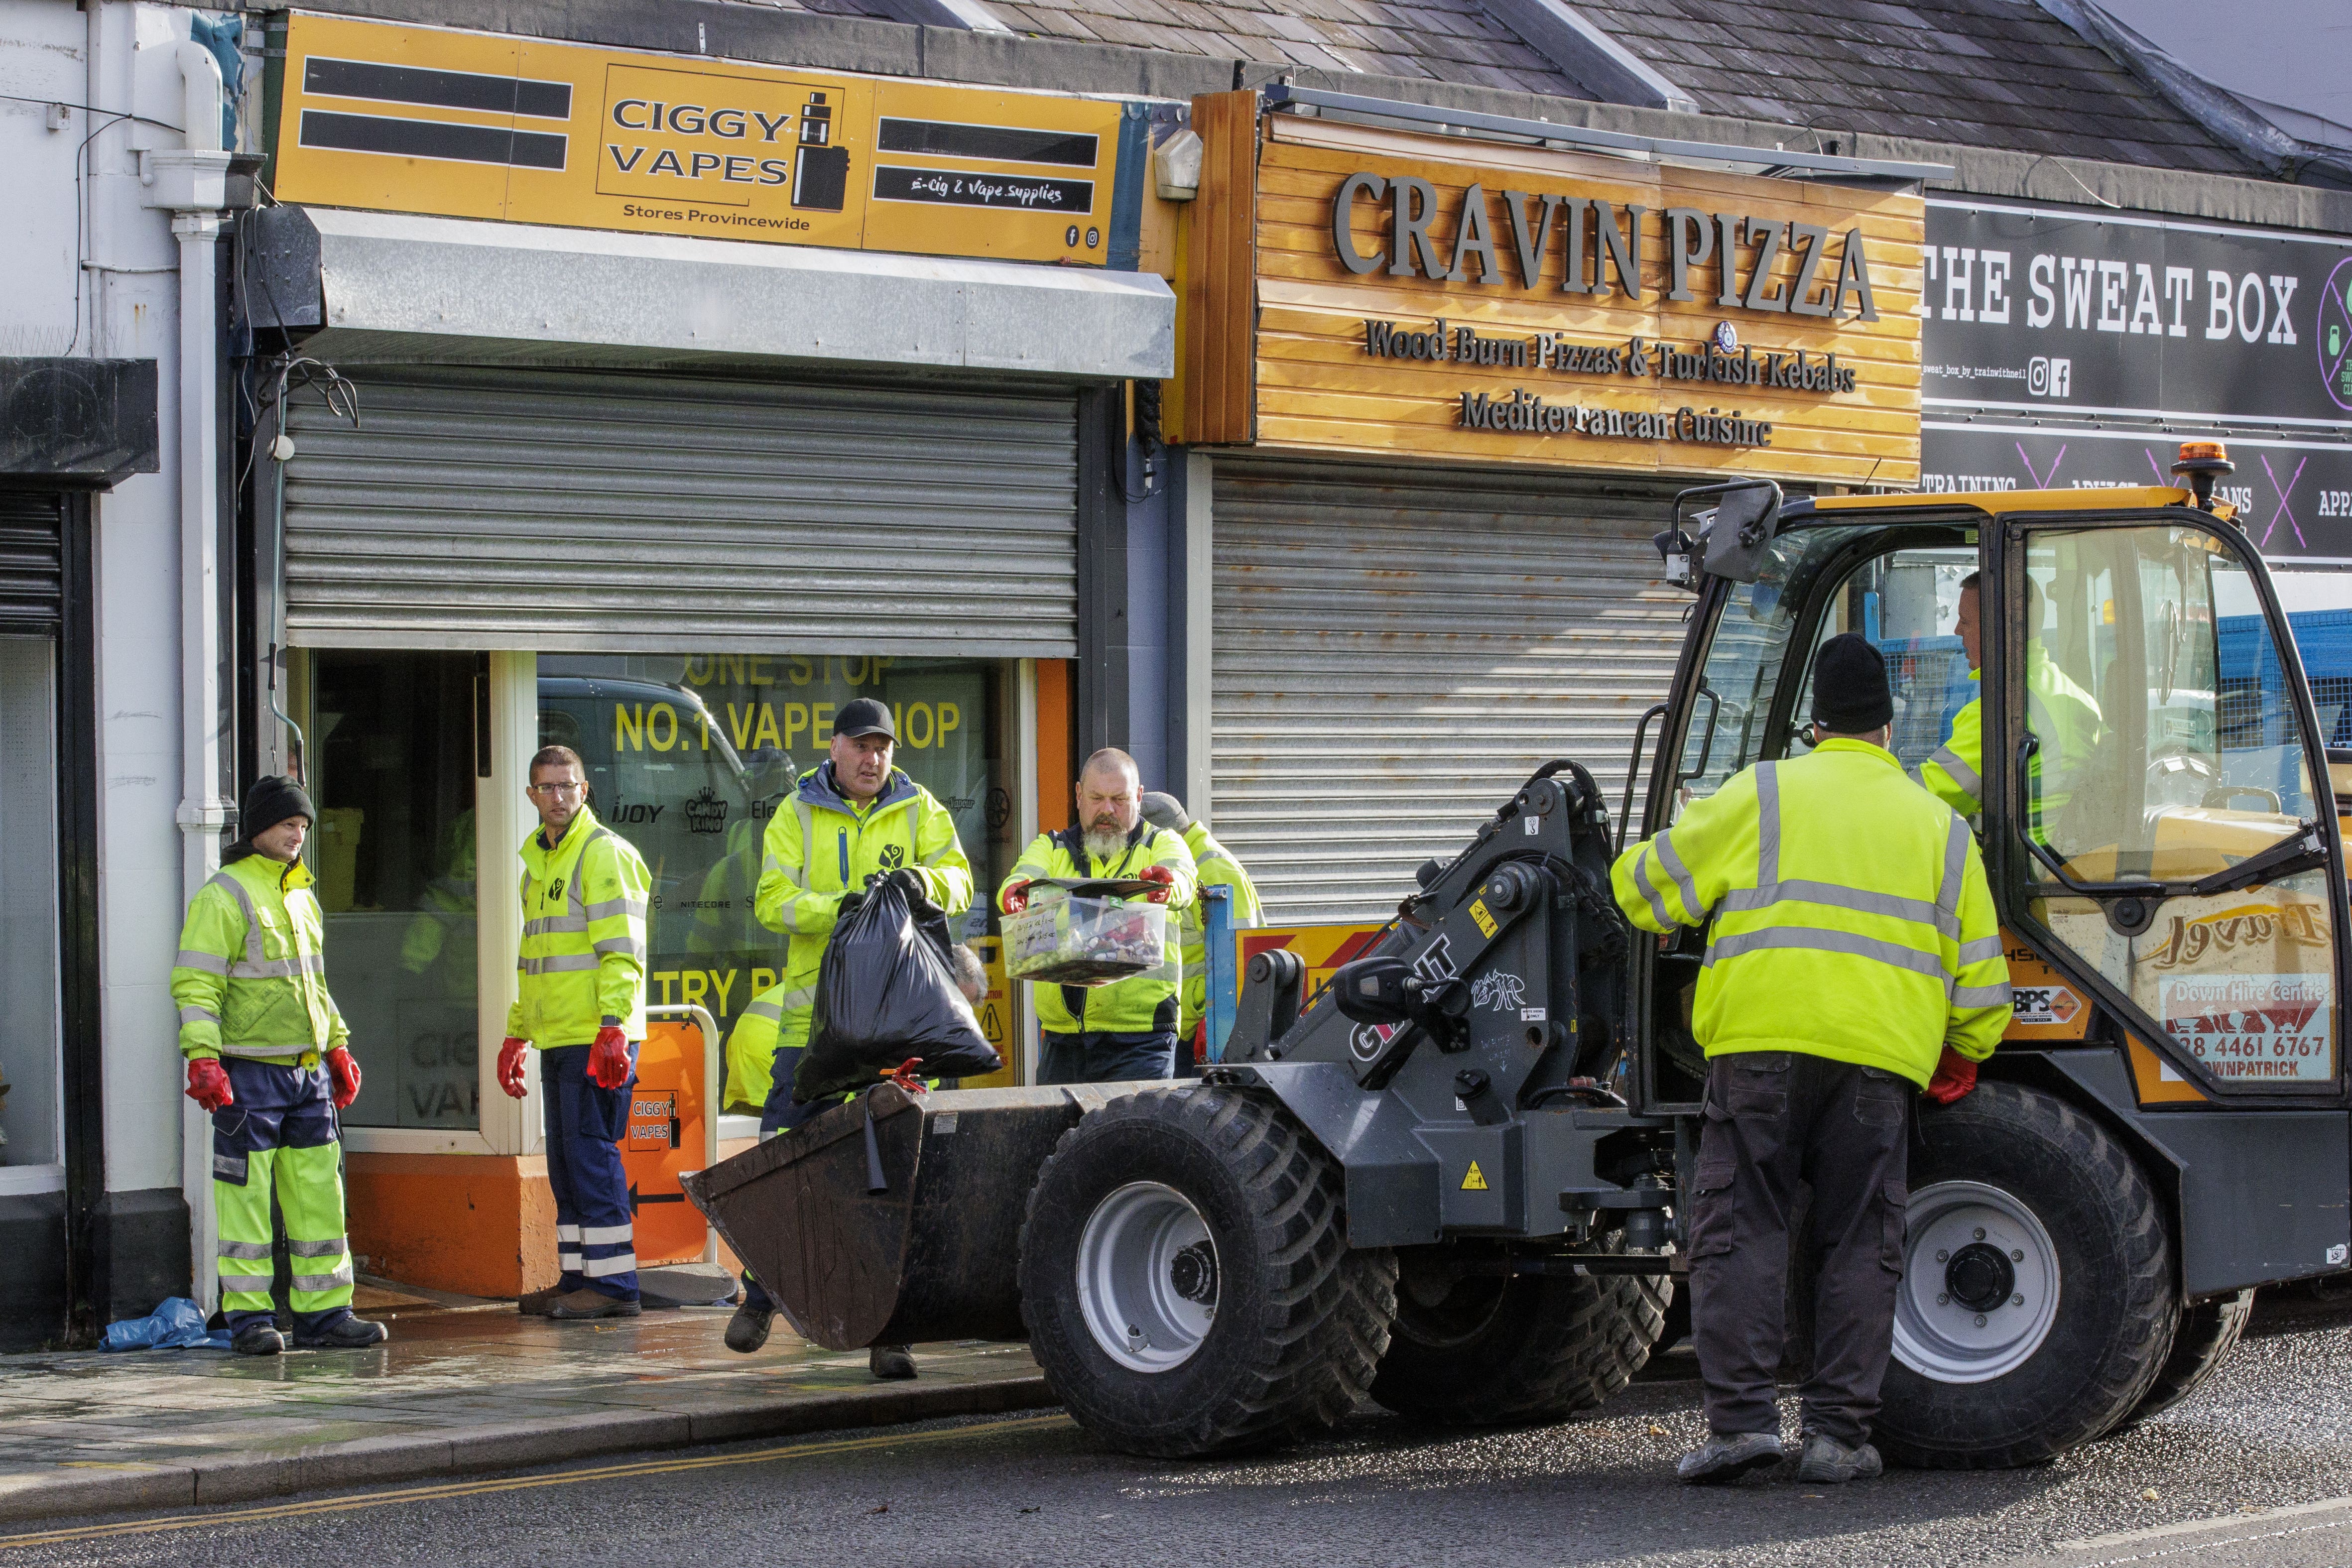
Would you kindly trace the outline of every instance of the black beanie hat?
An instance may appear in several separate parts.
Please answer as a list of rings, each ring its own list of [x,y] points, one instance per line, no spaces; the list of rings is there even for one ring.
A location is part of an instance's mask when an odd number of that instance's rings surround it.
[[[1868,639],[1851,632],[1832,637],[1822,646],[1814,669],[1812,718],[1826,730],[1847,735],[1866,734],[1892,722],[1894,711],[1885,657]]]
[[[316,826],[317,813],[310,799],[301,786],[289,778],[265,774],[255,780],[247,792],[239,818],[240,839],[249,843],[256,835],[291,818],[300,815]]]

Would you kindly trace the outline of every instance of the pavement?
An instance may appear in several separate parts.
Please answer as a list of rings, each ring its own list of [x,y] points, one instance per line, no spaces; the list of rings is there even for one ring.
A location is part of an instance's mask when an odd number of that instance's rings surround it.
[[[730,1308],[655,1310],[637,1319],[573,1323],[519,1316],[511,1301],[474,1303],[362,1288],[359,1310],[390,1323],[390,1343],[360,1352],[299,1352],[257,1359],[207,1349],[0,1355],[0,1524],[65,1515],[220,1504],[353,1485],[488,1472],[556,1460],[1046,1406],[1055,1402],[1023,1345],[919,1346],[917,1381],[876,1384],[863,1353],[835,1354],[795,1339],[780,1319],[766,1348],[751,1358],[727,1352],[720,1339]]]
[[[0,1568],[363,1560],[375,1568],[497,1568],[530,1561],[583,1568],[704,1563],[1118,1564],[1180,1559],[1187,1564],[1464,1564],[1469,1568],[1549,1568],[1601,1563],[1673,1568],[2337,1568],[2352,1553],[2352,1305],[2285,1291],[2264,1295],[2248,1341],[2208,1388],[2129,1433],[2025,1470],[1904,1472],[1846,1488],[1803,1487],[1783,1470],[1738,1487],[1701,1491],[1675,1484],[1672,1461],[1704,1432],[1694,1364],[1684,1348],[1660,1357],[1633,1388],[1586,1416],[1546,1427],[1472,1432],[1421,1427],[1369,1407],[1328,1438],[1276,1452],[1192,1463],[1108,1453],[1056,1410],[1023,1410],[717,1442],[669,1439],[656,1453],[602,1458],[544,1434],[526,1445],[474,1444],[459,1475],[410,1483],[355,1469],[298,1498],[248,1501],[175,1501],[0,1527]],[[625,1335],[650,1336],[649,1399],[716,1361],[717,1312],[610,1330],[616,1354]],[[789,1385],[832,1366],[836,1387],[859,1385],[861,1364],[786,1345],[735,1364]],[[540,1325],[487,1340],[538,1358],[596,1358],[564,1325]],[[1021,1366],[1016,1351],[925,1351],[926,1377],[963,1365]],[[516,1399],[582,1398],[574,1389],[543,1385],[497,1390]],[[446,1353],[478,1376],[493,1348]],[[583,1400],[627,1397],[626,1381]]]

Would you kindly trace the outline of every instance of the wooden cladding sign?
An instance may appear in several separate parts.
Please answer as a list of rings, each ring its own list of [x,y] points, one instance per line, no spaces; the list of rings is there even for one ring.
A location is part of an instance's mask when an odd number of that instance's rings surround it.
[[[1915,486],[1918,476],[1920,197],[1256,114],[1254,94],[1196,99],[1195,121],[1208,152],[1188,263],[1181,434],[1195,442],[1641,471],[1747,474],[1832,483]]]

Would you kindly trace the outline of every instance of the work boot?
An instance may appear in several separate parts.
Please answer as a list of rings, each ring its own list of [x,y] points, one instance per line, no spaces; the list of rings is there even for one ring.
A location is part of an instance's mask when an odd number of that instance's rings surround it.
[[[565,1293],[562,1286],[557,1284],[529,1292],[519,1298],[516,1307],[520,1315],[547,1317],[550,1305]]]
[[[555,1298],[549,1303],[545,1315],[551,1319],[565,1321],[581,1321],[614,1317],[635,1317],[642,1314],[639,1301],[611,1296],[584,1287]]]
[[[300,1349],[347,1350],[363,1348],[384,1343],[388,1338],[388,1328],[384,1323],[347,1314],[314,1332],[306,1333],[298,1329],[293,1341],[295,1347]]]
[[[737,1307],[725,1330],[724,1342],[727,1348],[735,1353],[748,1354],[759,1351],[768,1340],[775,1312],[773,1306],[761,1308],[746,1301]]]
[[[1684,1457],[1677,1465],[1678,1479],[1686,1485],[1718,1485],[1736,1481],[1749,1472],[1780,1465],[1785,1458],[1779,1434],[1753,1432],[1742,1434],[1711,1434],[1705,1443]]]
[[[1850,1448],[1826,1435],[1815,1433],[1807,1436],[1797,1472],[1800,1481],[1819,1484],[1843,1484],[1848,1481],[1876,1479],[1883,1475],[1883,1459],[1874,1446],[1866,1442]]]
[[[233,1335],[231,1349],[237,1354],[253,1356],[274,1356],[282,1354],[286,1348],[284,1337],[267,1319],[247,1324]]]
[[[869,1371],[877,1380],[908,1380],[918,1377],[918,1372],[908,1346],[876,1344],[869,1351]]]

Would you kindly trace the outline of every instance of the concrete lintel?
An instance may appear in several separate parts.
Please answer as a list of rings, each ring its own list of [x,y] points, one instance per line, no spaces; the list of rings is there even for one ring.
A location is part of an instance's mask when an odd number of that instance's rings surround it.
[[[1016,371],[1083,379],[1166,378],[1173,373],[1174,298],[1163,279],[1151,275],[310,208],[319,233],[326,325],[311,352],[382,352],[388,339],[467,340],[592,358],[597,350],[719,358],[789,359]]]

